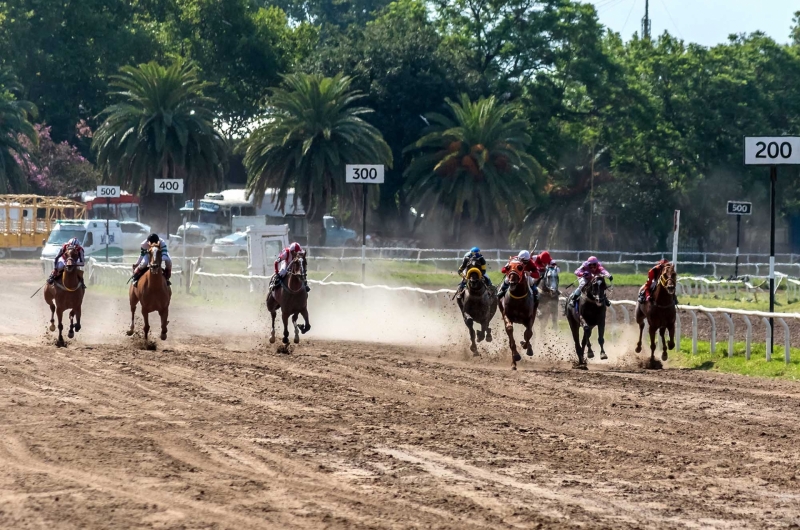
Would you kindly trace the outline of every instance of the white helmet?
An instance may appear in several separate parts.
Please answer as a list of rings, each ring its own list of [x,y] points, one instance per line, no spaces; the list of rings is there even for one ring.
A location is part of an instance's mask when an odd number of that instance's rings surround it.
[[[519,252],[518,257],[520,259],[526,261],[530,260],[531,255],[529,251],[527,250],[523,250]]]

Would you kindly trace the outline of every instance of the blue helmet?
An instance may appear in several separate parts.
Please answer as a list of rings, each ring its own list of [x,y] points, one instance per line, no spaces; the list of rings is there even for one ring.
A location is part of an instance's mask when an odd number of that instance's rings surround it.
[[[472,247],[470,251],[473,254],[479,254],[480,252],[480,251],[479,247]]]
[[[76,238],[72,238],[67,242],[67,246],[75,247],[80,246],[80,243],[78,239]]]

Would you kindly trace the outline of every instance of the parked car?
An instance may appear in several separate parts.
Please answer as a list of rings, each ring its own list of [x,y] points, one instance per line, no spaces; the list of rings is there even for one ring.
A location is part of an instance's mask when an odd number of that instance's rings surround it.
[[[221,238],[215,239],[212,248],[212,255],[218,256],[237,257],[248,256],[247,243],[247,236],[245,232],[237,232]]]
[[[122,240],[121,244],[124,251],[138,251],[142,242],[151,234],[151,227],[143,223],[132,221],[120,221],[119,224],[122,231]]]
[[[323,217],[325,233],[325,241],[324,245],[330,247],[353,246],[357,246],[357,233],[353,230],[341,226],[338,220],[334,217],[327,215]]]

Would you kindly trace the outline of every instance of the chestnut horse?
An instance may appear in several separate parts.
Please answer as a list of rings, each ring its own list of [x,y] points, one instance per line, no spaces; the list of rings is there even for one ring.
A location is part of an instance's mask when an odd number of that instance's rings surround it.
[[[44,300],[50,306],[51,314],[49,331],[56,330],[54,323],[54,312],[58,317],[58,346],[64,346],[62,318],[64,310],[70,309],[70,326],[67,338],[73,338],[75,332],[79,332],[81,328],[80,322],[82,302],[84,294],[77,265],[78,253],[77,249],[68,247],[64,255],[65,261],[65,266],[61,275],[52,285],[47,285],[44,290]]]
[[[676,317],[675,294],[677,275],[673,263],[666,263],[656,285],[655,290],[649,301],[644,304],[637,303],[635,312],[636,320],[640,330],[638,343],[635,351],[639,353],[642,349],[642,336],[645,318],[647,321],[649,329],[651,353],[651,363],[653,362],[656,346],[656,331],[660,334],[663,349],[661,358],[663,362],[668,359],[667,347],[670,351],[675,348],[674,337]],[[669,333],[669,342],[665,342],[665,331]]]
[[[288,320],[291,315],[294,331],[294,344],[300,343],[299,332],[306,333],[311,329],[307,308],[308,294],[305,289],[304,274],[302,263],[302,258],[298,253],[288,266],[285,280],[279,277],[274,280],[281,284],[269,293],[266,300],[267,308],[271,315],[272,323],[272,329],[269,342],[274,343],[276,339],[275,330],[276,311],[280,308],[284,330],[282,342],[285,346],[289,344]],[[305,322],[303,326],[298,327],[297,322],[298,315],[302,315]]]
[[[149,259],[148,269],[139,279],[136,285],[131,284],[129,290],[129,298],[131,310],[131,325],[127,333],[128,337],[134,334],[135,313],[137,305],[141,303],[141,311],[144,322],[144,338],[146,343],[150,329],[149,320],[149,313],[158,311],[161,321],[161,330],[160,339],[166,341],[169,310],[171,298],[171,289],[167,282],[162,269],[162,253],[159,244],[150,244],[148,249]]]
[[[533,356],[531,340],[533,333],[533,329],[538,307],[538,303],[533,294],[529,278],[525,270],[525,265],[515,258],[511,258],[508,266],[509,270],[506,276],[509,284],[509,288],[504,296],[499,301],[499,308],[501,312],[509,340],[509,344],[512,354],[512,371],[517,369],[517,362],[522,359],[517,350],[513,329],[513,324],[522,324],[525,328],[523,339],[520,344],[525,349],[528,356]]]

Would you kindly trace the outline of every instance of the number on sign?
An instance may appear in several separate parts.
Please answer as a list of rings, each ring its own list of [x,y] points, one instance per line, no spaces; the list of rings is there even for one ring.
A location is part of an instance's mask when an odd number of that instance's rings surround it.
[[[376,180],[378,176],[377,168],[355,168],[354,173],[353,180]]]
[[[179,188],[179,184],[177,182],[173,181],[169,181],[165,180],[166,181],[162,181],[159,185],[159,189],[166,191],[171,191],[176,190]]]
[[[767,143],[759,141],[755,144],[759,149],[756,154],[756,158],[760,158],[764,159],[769,158],[777,158],[779,157],[787,159],[791,157],[792,151],[792,145],[788,142],[781,142],[780,145],[776,142],[771,142]]]

